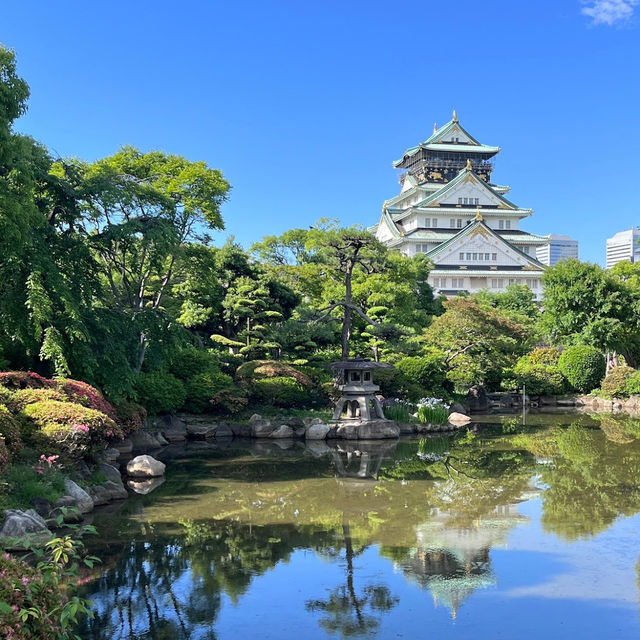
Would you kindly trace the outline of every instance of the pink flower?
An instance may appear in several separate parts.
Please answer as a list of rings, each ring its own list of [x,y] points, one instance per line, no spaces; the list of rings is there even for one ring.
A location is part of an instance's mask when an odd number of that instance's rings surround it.
[[[22,577],[21,581],[24,586],[27,586],[29,583],[29,579],[26,577]]]
[[[89,432],[89,428],[87,425],[81,424],[83,425],[77,425],[76,428],[77,431],[81,431],[85,433],[87,433]]]

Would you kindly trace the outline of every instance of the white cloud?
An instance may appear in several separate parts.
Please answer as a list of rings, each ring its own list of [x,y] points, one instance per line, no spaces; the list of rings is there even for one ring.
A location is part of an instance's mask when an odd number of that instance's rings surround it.
[[[640,0],[583,0],[583,6],[581,13],[591,18],[593,25],[604,25],[611,26],[615,24],[628,21],[633,15],[635,8],[640,2]]]

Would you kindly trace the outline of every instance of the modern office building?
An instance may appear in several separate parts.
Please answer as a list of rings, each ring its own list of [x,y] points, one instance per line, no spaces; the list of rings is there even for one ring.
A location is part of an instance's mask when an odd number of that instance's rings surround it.
[[[632,228],[632,229],[616,233],[612,238],[607,239],[606,244],[606,269],[611,268],[617,263],[626,260],[634,263],[640,261],[640,228]]]
[[[537,248],[548,244],[548,238],[520,230],[520,221],[531,215],[532,210],[521,208],[506,198],[509,187],[492,183],[493,158],[501,149],[480,143],[462,127],[454,110],[452,120],[440,128],[435,125],[433,135],[424,142],[407,150],[392,166],[405,171],[400,177],[401,193],[383,204],[380,221],[372,230],[381,242],[410,256],[424,252],[434,264],[428,280],[438,294],[453,295],[486,289],[496,292],[504,291],[510,284],[526,284],[540,300],[542,294],[541,277],[545,267],[536,257]]]
[[[538,261],[547,266],[552,266],[561,260],[572,258],[578,258],[578,242],[565,235],[557,235],[551,234],[547,236],[548,241],[546,244],[536,248],[536,257]]]

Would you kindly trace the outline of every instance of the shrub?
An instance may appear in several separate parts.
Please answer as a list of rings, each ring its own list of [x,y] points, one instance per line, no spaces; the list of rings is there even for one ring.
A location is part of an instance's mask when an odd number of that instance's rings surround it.
[[[561,355],[558,362],[558,367],[569,383],[572,389],[579,392],[587,393],[598,387],[605,375],[606,369],[606,364],[605,359],[601,352],[592,346],[569,346]]]
[[[627,387],[627,383],[630,377],[636,372],[633,368],[626,366],[617,366],[609,371],[601,384],[601,391],[604,396],[612,398],[619,398],[628,396]]]
[[[171,373],[182,380],[186,380],[194,376],[210,372],[215,372],[219,370],[218,358],[212,352],[192,347],[188,347],[178,351],[172,356],[169,369]]]
[[[219,391],[211,398],[210,403],[212,411],[222,414],[236,414],[241,412],[248,404],[248,399],[246,393],[239,389],[224,389]]]
[[[294,378],[297,383],[309,389],[312,385],[311,379],[305,374],[288,364],[279,361],[257,360],[252,360],[241,365],[236,371],[236,378],[241,381],[249,381],[253,379],[274,378]]]
[[[211,407],[211,401],[217,392],[230,388],[233,384],[232,378],[225,374],[218,372],[205,372],[193,376],[188,379],[185,384],[186,394],[186,400],[184,406],[186,410],[197,413],[202,413]]]
[[[431,349],[422,355],[417,357],[404,357],[395,365],[409,385],[413,384],[418,386],[420,391],[419,396],[423,396],[427,392],[440,396],[445,395],[449,396],[450,385],[446,377],[446,370],[445,357],[444,353],[437,349]]]
[[[531,394],[548,395],[554,395],[563,393],[566,388],[566,381],[559,369],[557,363],[554,364],[551,358],[540,357],[539,353],[534,354],[533,352],[520,358],[513,369],[513,373],[517,388],[521,388],[525,386],[527,392]],[[544,350],[538,349],[537,353]]]
[[[124,435],[120,427],[110,418],[101,412],[68,402],[62,402],[49,400],[25,406],[23,413],[32,423],[37,428],[33,434],[34,444],[44,446],[61,454],[64,458],[77,459],[87,456],[93,457],[103,449],[105,442],[111,439],[120,439]]]
[[[281,408],[290,408],[306,406],[309,398],[309,391],[306,389],[293,377],[279,376],[275,377],[255,380],[252,387],[253,395],[257,401],[275,406]]]
[[[626,385],[626,394],[630,396],[640,394],[640,371],[635,371],[627,378]]]
[[[142,405],[128,400],[121,400],[116,406],[117,419],[116,422],[122,427],[125,436],[138,430],[143,427],[147,417],[147,411]]]
[[[67,397],[69,401],[76,403],[94,410],[102,412],[113,420],[117,420],[117,412],[114,406],[106,400],[101,392],[94,387],[84,382],[68,379],[55,380],[56,385]]]
[[[69,401],[68,397],[62,391],[52,388],[25,388],[14,391],[10,406],[12,410],[22,411],[27,405],[48,400],[53,400],[63,402]]]
[[[41,464],[34,466],[30,466],[22,464],[10,464],[6,470],[4,480],[6,484],[6,495],[2,499],[3,508],[27,509],[32,507],[32,500],[37,497],[48,501],[52,504],[65,493],[64,484],[64,476],[53,467],[58,466],[57,460],[55,465]]]
[[[22,442],[20,429],[20,425],[16,419],[4,405],[0,405],[0,438],[2,438],[10,454],[15,454],[22,446]]]
[[[7,447],[3,438],[0,436],[0,473],[3,473],[10,461],[10,455]]]
[[[5,386],[0,385],[0,404],[9,405],[13,400],[14,392]]]
[[[0,384],[11,389],[37,388],[56,387],[53,381],[43,377],[33,372],[15,371],[0,372]]]
[[[152,372],[150,373],[141,373],[138,377],[135,384],[138,400],[151,414],[176,411],[182,407],[186,398],[186,391],[183,383],[172,374],[163,372]]]
[[[523,358],[527,358],[530,363],[534,365],[557,365],[562,352],[558,348],[550,347],[539,347],[534,349]]]

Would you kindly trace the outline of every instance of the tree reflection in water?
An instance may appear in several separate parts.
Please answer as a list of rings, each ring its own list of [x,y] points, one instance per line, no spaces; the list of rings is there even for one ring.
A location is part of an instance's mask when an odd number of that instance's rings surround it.
[[[500,430],[491,437],[457,435],[410,442],[359,443],[328,443],[307,449],[295,443],[286,451],[276,446],[215,454],[198,453],[167,475],[167,482],[153,494],[128,500],[120,519],[110,516],[95,523],[108,542],[93,550],[105,560],[100,574],[85,592],[96,603],[96,619],[86,622],[81,632],[85,638],[214,638],[224,593],[233,602],[239,602],[254,580],[301,548],[344,563],[344,579],[337,585],[327,585],[326,596],[305,600],[305,608],[326,632],[346,636],[372,635],[379,631],[386,614],[399,605],[401,593],[393,593],[381,578],[360,579],[365,549],[377,548],[379,555],[390,559],[407,580],[432,593],[435,603],[445,605],[454,616],[464,600],[476,591],[498,583],[491,564],[490,549],[504,544],[511,529],[529,520],[517,512],[519,502],[541,494],[543,527],[567,540],[592,536],[608,528],[619,515],[640,512],[638,423],[603,417],[601,430],[578,425],[562,428]]]

